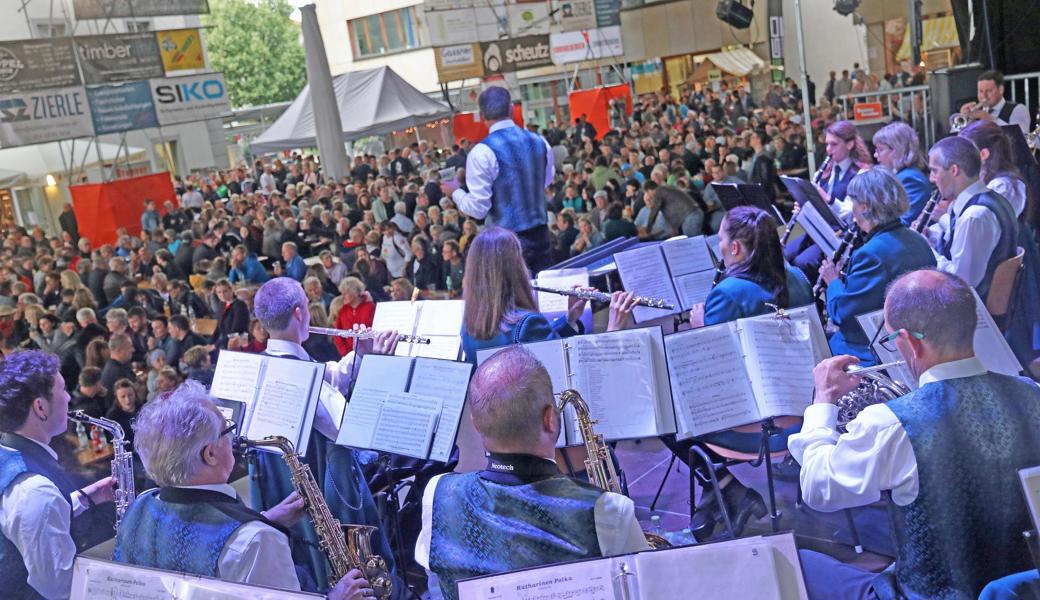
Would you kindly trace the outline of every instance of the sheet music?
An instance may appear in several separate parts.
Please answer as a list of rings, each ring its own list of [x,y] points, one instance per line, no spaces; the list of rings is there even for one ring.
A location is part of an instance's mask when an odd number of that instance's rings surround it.
[[[677,314],[680,304],[671,282],[671,277],[661,251],[657,246],[646,246],[614,254],[619,273],[627,291],[634,292],[640,296],[664,299],[677,307],[673,310],[658,309],[641,306],[635,306],[633,314],[636,322],[644,322],[655,318]]]
[[[747,599],[764,600],[782,600],[773,554],[767,544],[752,545],[719,543],[714,544],[686,546],[659,552],[646,552],[634,555],[634,569],[638,577],[638,598],[645,599],[682,598],[688,600]],[[693,585],[687,578],[676,575],[685,572],[706,574]]]
[[[758,317],[740,320],[742,344],[746,354],[746,362],[761,418],[790,415],[801,416],[812,401],[814,382],[812,374],[814,367],[810,325],[808,321],[791,317],[779,320],[770,314]]]
[[[460,337],[463,318],[464,300],[428,300],[422,302],[415,330],[416,334],[424,337],[435,336],[447,336]]]
[[[402,392],[407,391],[410,378],[412,361],[404,357],[377,355],[370,354],[362,357],[361,367],[355,381],[353,394],[356,394],[358,389],[373,389],[388,392]],[[349,401],[353,402],[353,395]]]
[[[677,419],[678,438],[683,439],[754,422],[759,416],[739,340],[733,324],[729,323],[672,334],[664,338],[674,406]]]
[[[327,383],[323,382],[320,389],[319,401],[321,405],[328,414],[337,429],[341,427],[347,403],[346,399],[344,395]]]
[[[674,278],[674,285],[680,300],[680,304],[683,309],[689,309],[697,304],[704,303],[713,286],[715,274],[714,268],[710,270],[703,271],[682,275]]]
[[[883,308],[873,312],[857,316],[857,321],[869,339],[877,340],[885,336],[885,331],[875,337],[875,333],[884,326],[884,319]],[[887,369],[888,376],[894,380],[906,386],[910,391],[918,388],[918,380],[914,376],[907,365]],[[892,352],[886,349],[879,343],[875,341],[873,347],[881,363],[889,363],[903,360],[901,353],[897,351]]]
[[[352,393],[351,400],[346,409],[343,423],[335,444],[357,448],[371,448],[380,411],[387,397],[392,392],[366,387],[355,387]]]
[[[1040,528],[1040,466],[1035,466],[1022,469],[1018,471],[1020,479],[1033,522],[1034,528]]]
[[[305,454],[310,434],[309,427],[305,427],[313,417],[317,396],[320,392],[321,379],[315,367],[325,368],[323,364],[272,358],[268,357],[264,378],[254,407],[243,434],[250,439],[259,439],[276,435],[284,436],[293,442],[296,453]]]
[[[780,597],[784,600],[809,600],[794,534],[792,531],[783,533],[741,538],[722,543],[735,546],[764,546],[771,549],[775,569],[779,583]]]
[[[587,404],[592,418],[598,421],[596,431],[608,440],[641,438],[658,435],[657,418],[657,392],[652,363],[650,329],[635,329],[602,334],[577,336],[564,340],[565,347],[570,346],[570,363],[574,373],[573,384]]]
[[[439,400],[442,404],[440,417],[429,455],[430,460],[445,462],[449,459],[456,438],[473,368],[470,363],[416,358],[411,381],[410,393],[415,395]]]
[[[242,402],[248,406],[252,403],[259,385],[261,370],[265,356],[258,354],[220,350],[210,391],[213,397]]]
[[[435,399],[408,393],[392,393],[387,395],[380,411],[379,418],[373,436],[371,448],[401,455],[424,459],[428,456],[430,447],[441,409],[441,402]]]
[[[704,235],[690,238],[680,238],[667,240],[660,245],[670,272],[675,276],[713,269],[714,265],[709,255]]]
[[[399,301],[377,302],[372,325],[372,329],[382,331],[395,330],[402,334],[414,335],[422,302]],[[407,356],[413,351],[410,344],[398,344],[395,356]]]
[[[1021,364],[1010,347],[1002,333],[1000,332],[977,292],[972,288],[976,303],[977,322],[973,342],[975,353],[988,370],[1007,375],[1019,375],[1022,370]]]
[[[831,256],[838,247],[841,240],[834,234],[834,230],[829,222],[819,213],[814,205],[808,202],[802,205],[796,220],[805,229],[806,233],[824,252],[824,256]]]
[[[594,560],[557,564],[545,567],[499,574],[483,578],[458,581],[459,600],[615,600],[622,600],[626,597],[614,592],[615,563],[617,559],[603,558]]]
[[[569,289],[576,285],[583,286],[589,286],[589,277],[587,268],[548,270],[539,272],[535,282],[537,286]],[[540,312],[552,314],[559,313],[566,313],[568,309],[569,297],[562,295],[536,291],[536,299]]]
[[[461,348],[461,335],[453,336],[428,336],[431,341],[431,344],[414,344],[411,354],[412,356],[450,360],[458,360]]]

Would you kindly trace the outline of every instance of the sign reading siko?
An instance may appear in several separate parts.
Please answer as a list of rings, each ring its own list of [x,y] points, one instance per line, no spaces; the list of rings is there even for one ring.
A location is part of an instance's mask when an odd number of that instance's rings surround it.
[[[184,77],[150,80],[151,91],[160,125],[166,125],[217,118],[231,110],[225,81],[222,73],[209,73]]]
[[[18,146],[93,135],[94,131],[85,88],[78,86],[0,96],[0,147]]]

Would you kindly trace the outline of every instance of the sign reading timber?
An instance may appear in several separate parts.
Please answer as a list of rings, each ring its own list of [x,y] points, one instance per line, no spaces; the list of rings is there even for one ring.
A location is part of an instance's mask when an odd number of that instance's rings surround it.
[[[552,60],[548,35],[535,35],[480,43],[485,75],[492,75],[526,69],[552,65]]]
[[[150,80],[151,90],[159,125],[165,126],[175,124],[217,118],[230,111],[230,106],[226,83],[222,73],[208,73],[193,76]]]
[[[82,36],[74,38],[77,55],[85,84],[97,84],[146,79],[165,76],[159,48],[155,32],[110,35]]]

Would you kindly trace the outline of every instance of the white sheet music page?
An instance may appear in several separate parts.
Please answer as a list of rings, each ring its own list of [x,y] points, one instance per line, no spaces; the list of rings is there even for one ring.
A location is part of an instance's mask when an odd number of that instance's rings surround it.
[[[442,403],[441,413],[429,455],[430,460],[445,462],[449,459],[457,434],[473,367],[470,363],[430,359],[416,358],[411,380],[410,393],[419,396],[435,399]]]
[[[677,314],[680,304],[671,281],[671,275],[659,246],[651,245],[617,253],[614,257],[621,278],[627,291],[633,292],[640,296],[662,299],[672,303],[676,308],[672,310],[651,308],[643,306],[635,306],[633,314],[636,322],[643,322],[659,317]]]
[[[259,354],[220,350],[216,364],[210,392],[213,397],[242,402],[248,406],[252,403],[259,385],[261,368],[264,361],[264,356]]]
[[[685,274],[674,278],[673,282],[679,297],[681,307],[688,310],[697,304],[704,303],[714,284],[715,270],[709,270]]]
[[[436,399],[408,393],[390,393],[383,403],[373,437],[371,449],[422,459],[427,459],[441,409],[441,402]]]
[[[317,405],[325,364],[267,357],[267,361],[262,384],[243,432],[246,437],[252,439],[262,439],[269,436],[283,436],[293,442],[295,451],[300,454],[305,454],[310,436],[310,427]]]
[[[417,323],[423,302],[399,301],[377,303],[372,325],[372,329],[382,331],[395,330],[402,334],[414,335]],[[410,356],[413,350],[409,344],[398,344],[395,354],[399,356]]]
[[[1005,338],[996,325],[977,292],[972,287],[972,291],[976,301],[977,322],[974,338],[974,349],[976,355],[987,369],[994,372],[1012,376],[1019,375],[1022,370],[1021,364],[1010,347]]]
[[[568,269],[548,270],[539,272],[534,284],[544,287],[571,289],[576,285],[585,287],[589,285],[589,279],[588,270],[584,268]],[[536,291],[536,298],[540,312],[552,314],[559,313],[567,313],[569,297],[562,295],[539,291]]]
[[[677,438],[682,439],[722,430],[756,421],[759,416],[735,324],[727,323],[669,335],[664,338],[672,396],[676,416]]]
[[[391,392],[367,387],[355,387],[352,393],[350,402],[346,408],[344,419],[335,444],[357,448],[371,448],[381,408]]]
[[[416,334],[424,337],[433,336],[445,336],[460,337],[462,325],[464,306],[464,300],[427,300],[422,302],[422,307],[420,311],[416,328]]]
[[[875,337],[875,333],[879,331],[884,325],[884,319],[883,308],[873,312],[857,316],[857,321],[866,334],[868,338],[876,340],[882,338],[885,334],[884,330]],[[886,374],[894,380],[905,385],[911,390],[917,389],[918,381],[906,365],[888,369]],[[900,352],[887,350],[875,340],[873,348],[882,363],[888,363],[904,360]]]
[[[429,336],[430,344],[415,344],[410,354],[415,357],[420,357],[441,359],[448,360],[458,360],[461,349],[461,336]]]
[[[614,592],[615,559],[604,558],[592,560],[552,565],[545,567],[499,574],[477,579],[457,581],[459,600],[622,600],[628,597]]]
[[[767,544],[746,545],[722,542],[713,544],[688,546],[636,554],[632,559],[638,580],[638,596],[641,600],[679,598],[686,600],[753,599],[758,600],[782,600],[778,578],[771,549]],[[702,573],[694,585],[683,573]]]
[[[812,373],[815,366],[811,341],[811,326],[808,320],[794,317],[778,318],[771,315],[738,320],[749,375],[758,405],[760,418],[783,416],[802,416],[806,407],[811,404],[814,385]]]
[[[686,274],[714,269],[714,265],[709,254],[704,235],[703,236],[689,237],[674,238],[667,240],[660,245],[670,272],[673,277]]]
[[[654,374],[651,329],[632,329],[602,334],[575,336],[564,340],[565,347],[569,347],[570,365],[574,372],[573,384],[587,404],[592,418],[597,421],[594,429],[608,440],[630,439],[658,436],[657,392]]]
[[[354,386],[354,395],[358,389],[371,389],[389,392],[407,392],[413,361],[406,357],[390,356],[369,354],[362,357],[362,361]],[[352,403],[353,395],[350,400]]]
[[[831,256],[837,248],[841,241],[835,234],[831,226],[810,202],[806,202],[801,208],[796,218],[797,222],[805,229],[806,233],[824,252],[825,256]]]

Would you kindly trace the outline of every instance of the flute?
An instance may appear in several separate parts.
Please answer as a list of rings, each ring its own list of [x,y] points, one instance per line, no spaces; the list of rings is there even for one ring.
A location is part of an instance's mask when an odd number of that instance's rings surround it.
[[[833,159],[828,155],[818,169],[814,175],[812,181],[813,185],[819,185],[823,174],[827,169]],[[796,215],[793,214],[790,220],[787,224],[783,235],[781,239],[781,245],[786,246],[793,231],[793,229],[796,223]]]
[[[312,327],[307,328],[310,333],[326,335],[336,337],[352,339],[370,339],[374,338],[382,332],[370,329],[359,331],[319,327]],[[431,344],[431,339],[419,336],[415,336],[404,334],[398,334],[398,342],[413,344]]]
[[[905,361],[900,360],[889,363],[879,364],[867,367],[860,367],[857,365],[851,365],[845,369],[845,373],[852,375],[860,375],[873,372],[885,370],[891,368],[896,368],[906,365]]]
[[[591,290],[558,288],[539,286],[532,286],[534,290],[549,293],[602,302],[609,302],[611,298],[610,294],[603,292]],[[647,307],[670,310],[674,310],[674,304],[666,300],[654,298],[642,297],[636,296],[636,303]]]

